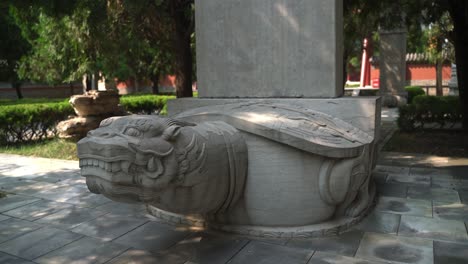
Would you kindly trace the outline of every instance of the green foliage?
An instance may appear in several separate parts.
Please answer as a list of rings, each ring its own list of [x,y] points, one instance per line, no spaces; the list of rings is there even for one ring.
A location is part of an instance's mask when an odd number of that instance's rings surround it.
[[[462,120],[462,115],[460,102],[458,97],[454,96],[447,96],[443,97],[420,95],[413,98],[413,103],[399,108],[399,116],[397,123],[400,129],[404,131],[411,131],[417,129],[421,129],[425,127],[425,125],[432,124],[436,124],[441,128],[442,128],[449,124],[453,125],[453,124]]]
[[[121,105],[124,106],[127,111],[136,114],[150,114],[157,113],[163,115],[167,115],[167,100],[171,99],[175,99],[175,96],[139,95],[135,96],[121,96],[120,101]]]
[[[423,95],[425,95],[425,93],[423,89],[421,87],[417,86],[406,86],[405,89],[408,93],[408,104],[411,104],[413,100],[416,96]]]
[[[65,102],[59,103],[49,103],[27,104],[5,105],[0,107],[0,145],[43,139],[56,134],[56,126],[58,122],[66,119],[69,115],[73,114],[73,110],[69,103]]]
[[[31,104],[35,104],[52,103],[59,103],[63,102],[64,103],[69,101],[69,98],[65,99],[61,99],[41,98],[24,98],[22,99],[17,100],[7,99],[0,99],[0,106],[11,105]]]
[[[75,114],[67,99],[49,100],[51,99],[36,99],[6,100],[4,99],[0,101],[0,145],[8,145],[40,140],[56,135],[56,125],[61,121],[66,120],[68,116]],[[130,95],[126,96],[122,96],[120,100],[121,105],[129,112],[133,114],[159,114],[163,115],[167,114],[167,100],[176,98],[174,96],[142,95]]]

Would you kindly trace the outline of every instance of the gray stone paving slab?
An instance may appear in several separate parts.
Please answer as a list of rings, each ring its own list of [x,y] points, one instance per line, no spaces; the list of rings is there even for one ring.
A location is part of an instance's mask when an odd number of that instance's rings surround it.
[[[64,180],[63,180],[59,183],[62,185],[71,185],[86,186],[86,178],[81,176],[79,177],[75,177]]]
[[[448,173],[443,173],[443,171],[439,169],[434,168],[420,167],[411,167],[409,173],[411,175],[426,175],[430,176],[437,175],[445,175],[451,177],[449,178],[453,178],[453,176],[446,174]]]
[[[81,235],[74,233],[49,227],[45,227],[0,244],[0,250],[9,254],[30,260],[34,259],[66,245],[82,237]]]
[[[407,190],[408,186],[403,184],[385,183],[387,184],[377,184],[377,194],[380,196],[395,197],[406,198],[407,196]]]
[[[453,241],[468,242],[468,235],[463,221],[450,220],[438,219],[431,218],[403,215],[401,221],[399,228],[398,235],[400,236],[415,237],[428,238],[436,240],[444,240]]]
[[[340,236],[335,236],[318,238],[304,239],[291,239],[287,245],[293,247],[298,247],[306,249],[315,250],[343,255],[348,256],[354,256],[364,233],[364,232],[358,230],[354,230],[338,235]]]
[[[432,187],[444,188],[459,189],[468,189],[468,180],[464,180],[454,179],[453,180],[449,179],[441,179],[434,177],[433,176],[432,183]]]
[[[34,264],[34,262],[33,262],[19,258],[15,256],[10,255],[5,253],[0,252],[0,263],[5,264]]]
[[[128,263],[137,264],[147,264],[145,263],[154,264],[160,263],[169,264],[185,264],[187,263],[184,259],[179,256],[171,254],[157,255],[146,251],[140,250],[132,249],[125,252],[124,253],[108,262],[106,263],[113,264],[130,264]]]
[[[239,252],[229,263],[234,264],[245,264],[268,263],[277,263],[300,264],[306,264],[312,256],[314,250],[308,250],[277,245],[260,242],[252,241]]]
[[[133,247],[134,248],[155,252],[166,249],[187,237],[190,233],[184,230],[179,230],[175,227],[156,222],[152,222],[150,221],[141,226],[118,238],[113,241],[113,242]]]
[[[442,202],[434,201],[434,216],[435,218],[439,218],[453,220],[468,221],[468,205],[463,203],[458,203]]]
[[[111,202],[111,200],[102,195],[99,195],[89,192],[78,196],[69,198],[64,201],[66,203],[74,204],[81,207],[85,207],[94,208],[105,204]]]
[[[413,199],[430,200],[446,202],[452,202],[456,203],[461,201],[459,197],[458,192],[452,189],[440,188],[418,187],[414,186],[408,188],[407,197]]]
[[[363,238],[355,257],[373,261],[385,261],[395,263],[405,263],[422,264],[433,263],[433,253],[432,240],[417,238],[410,238],[384,234],[366,233]]]
[[[68,204],[61,203],[45,200],[39,200],[39,201],[17,208],[3,213],[13,217],[24,219],[29,221],[33,221],[44,217],[59,211],[63,209],[73,207]]]
[[[107,203],[97,207],[95,209],[102,211],[111,213],[115,215],[126,215],[130,216],[137,215],[142,215],[146,214],[146,206],[142,204],[130,204],[124,203],[110,202],[112,203]]]
[[[12,218],[7,220],[9,221],[4,221],[0,222],[0,243],[7,241],[11,239],[33,231],[38,229],[42,227],[43,226],[32,222]]]
[[[354,228],[356,229],[367,232],[385,233],[390,234],[397,234],[400,221],[401,215],[388,213],[374,212],[365,218]]]
[[[179,242],[168,250],[169,254],[177,255],[186,260],[189,261],[202,264],[212,264],[225,263],[244,247],[249,241],[245,239],[235,238],[231,238],[228,236],[222,236],[214,234],[200,233],[199,234],[195,234]]]
[[[408,199],[393,197],[380,197],[375,210],[381,212],[394,213],[399,214],[412,215],[419,216],[432,217],[432,205],[431,201],[423,200],[412,199]]]
[[[59,202],[64,202],[72,198],[74,198],[84,194],[89,193],[89,191],[86,186],[61,186],[61,187],[42,191],[35,194],[33,194],[33,196],[49,200],[51,200]]]
[[[2,213],[19,207],[35,202],[40,200],[37,198],[30,197],[19,195],[14,195],[10,194],[0,200],[0,213]]]
[[[379,165],[377,165],[375,169],[376,172],[390,173],[395,174],[405,175],[409,175],[409,167],[397,166]]]
[[[464,264],[468,263],[468,246],[465,244],[460,244],[438,241],[434,241],[434,264]]]
[[[409,176],[411,175],[392,174],[390,173],[387,178],[387,183],[392,183],[403,184],[411,186],[415,185],[418,186],[425,186],[429,187],[431,184],[431,178],[430,176],[422,175],[417,175]]]
[[[75,178],[81,178],[81,177],[78,171],[71,171],[67,172],[51,172],[41,176],[35,177],[31,177],[30,179],[35,181],[44,182],[55,183],[59,183],[65,180],[67,180]]]
[[[107,214],[97,218],[83,223],[70,230],[71,231],[93,237],[99,238],[107,241],[112,240],[123,235],[136,228],[142,225],[149,220],[139,217],[133,217],[123,216],[117,215]]]
[[[72,264],[104,263],[116,257],[129,249],[129,247],[100,240],[95,238],[88,237],[84,237],[63,247],[53,251],[34,260],[35,262],[43,264],[63,263]]]
[[[371,261],[350,257],[332,254],[318,251],[314,253],[314,254],[310,261],[309,260],[308,264],[384,264],[389,262],[382,262],[373,260]]]
[[[0,215],[0,222],[10,218],[11,217],[1,214]]]
[[[468,189],[461,189],[463,190],[458,190],[458,193],[460,197],[461,202],[467,204],[468,204]]]
[[[3,185],[2,188],[7,191],[12,193],[28,195],[33,196],[38,193],[45,191],[49,191],[60,187],[59,185],[43,182],[39,182],[27,180],[23,181],[21,181],[11,182]]]
[[[376,183],[377,184],[382,184],[386,183],[387,179],[388,173],[380,172],[373,172],[372,175],[372,177]]]
[[[38,223],[48,224],[57,228],[64,229],[69,229],[73,228],[82,223],[96,218],[106,213],[98,210],[85,208],[75,207],[65,209],[61,210],[55,213],[42,218],[36,221]]]

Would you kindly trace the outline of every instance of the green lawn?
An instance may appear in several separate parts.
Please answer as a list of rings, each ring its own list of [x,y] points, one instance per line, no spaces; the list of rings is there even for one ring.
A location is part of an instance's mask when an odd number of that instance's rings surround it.
[[[59,159],[72,160],[78,160],[76,152],[76,142],[66,140],[56,138],[58,139],[51,139],[35,142],[5,146],[0,146],[0,153],[15,154],[29,156],[34,156],[39,157]]]

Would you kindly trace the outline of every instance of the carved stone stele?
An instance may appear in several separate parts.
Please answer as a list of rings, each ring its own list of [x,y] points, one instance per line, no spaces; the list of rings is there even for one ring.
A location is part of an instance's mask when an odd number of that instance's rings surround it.
[[[115,117],[104,120],[99,128],[77,143],[82,175],[87,178],[87,185],[92,192],[101,193],[114,200],[146,203],[152,213],[172,222],[193,224],[198,223],[228,231],[261,236],[319,236],[348,226],[359,220],[366,212],[373,200],[374,191],[370,181],[371,165],[374,139],[368,134],[337,118],[302,107],[270,103],[237,103],[197,108],[181,113],[172,119],[153,116],[137,116]]]

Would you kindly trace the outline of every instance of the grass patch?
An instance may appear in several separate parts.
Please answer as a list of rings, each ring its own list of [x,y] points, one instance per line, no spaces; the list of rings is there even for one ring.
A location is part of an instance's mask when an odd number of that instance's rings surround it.
[[[0,192],[0,199],[6,197],[7,195],[7,194],[1,191]]]
[[[398,131],[396,132],[383,148],[383,151],[387,151],[409,153],[416,153],[452,157],[468,157],[468,134],[461,132],[463,131],[433,130],[425,130],[423,131],[408,132]]]
[[[21,144],[17,144],[4,146],[0,146],[0,153],[15,154],[27,156],[34,156],[39,157],[59,159],[72,160],[78,160],[77,155],[76,144],[77,143],[69,140],[60,139],[56,138],[57,139],[51,139],[39,141],[30,142]]]

